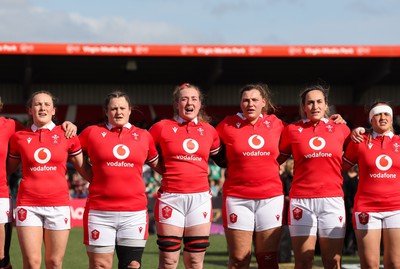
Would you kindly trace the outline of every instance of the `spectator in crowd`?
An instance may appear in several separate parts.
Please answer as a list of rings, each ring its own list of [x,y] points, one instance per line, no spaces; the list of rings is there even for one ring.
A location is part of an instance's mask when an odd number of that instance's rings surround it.
[[[400,180],[400,157],[399,153],[400,137],[393,134],[393,110],[387,102],[375,102],[369,110],[369,121],[373,128],[362,135],[362,143],[351,142],[343,155],[343,169],[346,170],[358,163],[359,171],[359,181],[354,203],[353,214],[355,232],[357,240],[358,251],[360,258],[361,268],[379,268],[380,260],[380,251],[381,241],[383,241],[384,257],[384,268],[400,268]]]
[[[234,269],[243,268],[249,268],[253,243],[258,268],[279,268],[278,261],[278,251],[281,232],[283,206],[284,202],[283,189],[279,173],[279,164],[277,160],[279,153],[279,141],[285,124],[274,115],[267,112],[273,112],[275,108],[270,99],[270,93],[267,85],[257,84],[250,84],[243,87],[240,92],[240,102],[241,112],[235,115],[227,116],[216,128],[226,151],[227,177],[223,186],[224,203],[223,208],[223,220],[228,247],[229,257],[228,268]]]
[[[118,268],[141,268],[141,259],[148,235],[148,221],[147,200],[144,181],[142,175],[145,162],[151,167],[158,170],[158,154],[152,137],[147,131],[131,124],[129,120],[133,106],[128,95],[120,91],[113,91],[106,96],[104,104],[105,122],[98,125],[93,125],[85,128],[79,136],[84,153],[88,156],[92,165],[93,177],[89,186],[89,192],[84,215],[84,241],[89,259],[89,269],[99,268],[112,269],[114,250],[119,260]]]
[[[158,121],[149,129],[160,152],[166,170],[162,175],[162,179],[155,208],[155,217],[157,224],[159,255],[159,268],[168,269],[176,268],[178,264],[182,240],[184,244],[183,257],[184,264],[186,268],[198,269],[202,268],[206,249],[209,244],[209,239],[212,217],[212,206],[210,188],[208,181],[208,160],[210,155],[218,154],[220,147],[220,142],[217,132],[208,122],[208,118],[203,109],[203,95],[198,87],[189,83],[185,83],[174,89],[173,98],[174,118]]]
[[[72,175],[71,185],[70,190],[71,188],[71,198],[86,198],[88,194],[87,189],[87,183],[88,183],[76,170]]]
[[[225,180],[225,174],[226,172],[224,167],[221,167],[216,164],[214,160],[210,158],[209,161],[209,179],[210,181],[214,181],[215,185],[216,186],[218,190],[222,189],[223,184]]]
[[[7,163],[7,169],[9,173],[13,172],[22,161],[23,175],[17,196],[16,219],[17,232],[23,259],[24,268],[40,268],[41,260],[42,243],[44,242],[45,250],[45,268],[62,268],[62,262],[67,244],[70,226],[70,207],[68,186],[65,179],[67,158],[82,175],[89,179],[91,175],[89,169],[85,165],[78,137],[66,139],[61,126],[56,126],[53,120],[56,110],[56,99],[50,92],[40,91],[32,94],[31,98],[27,101],[28,112],[32,119],[33,123],[31,127],[17,132],[10,139],[9,153]]]
[[[160,187],[161,181],[162,180],[161,176],[157,171],[153,170],[148,179],[148,182],[146,186],[146,191],[148,198],[156,198],[157,196],[158,191]]]
[[[328,88],[321,85],[314,85],[304,89],[300,96],[300,112],[303,119],[287,126],[282,134],[280,146],[281,155],[278,159],[282,162],[292,155],[294,159],[294,175],[290,193],[289,218],[289,227],[295,259],[295,268],[312,268],[317,238],[317,233],[324,268],[340,268],[341,257],[345,232],[345,210],[343,198],[341,167],[343,150],[348,145],[350,130],[345,124],[335,124],[332,120],[326,119],[329,113],[328,100]]]
[[[343,185],[344,199],[346,211],[346,232],[344,242],[344,255],[355,255],[357,250],[357,246],[355,234],[353,226],[353,221],[352,217],[354,205],[354,200],[357,189],[358,183],[358,166],[356,165],[347,170],[342,173],[343,179]]]

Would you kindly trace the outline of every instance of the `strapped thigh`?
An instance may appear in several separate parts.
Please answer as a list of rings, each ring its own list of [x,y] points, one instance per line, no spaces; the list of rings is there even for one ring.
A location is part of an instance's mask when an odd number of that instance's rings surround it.
[[[209,236],[193,236],[191,237],[184,237],[184,251],[191,252],[205,252],[207,247],[210,245],[209,240]]]

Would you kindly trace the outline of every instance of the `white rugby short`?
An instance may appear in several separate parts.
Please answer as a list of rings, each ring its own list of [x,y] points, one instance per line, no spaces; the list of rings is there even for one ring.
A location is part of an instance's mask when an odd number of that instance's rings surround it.
[[[344,202],[342,197],[330,197],[326,198],[290,198],[289,215],[288,223],[291,236],[304,236],[317,235],[317,231],[320,237],[329,238],[344,238],[346,226],[346,218]]]
[[[210,223],[213,217],[212,210],[212,197],[209,191],[204,192],[187,194],[175,193],[159,192],[155,207],[154,215],[157,222],[182,227],[189,227],[201,224]]]
[[[223,221],[226,228],[248,231],[256,231],[258,232],[267,230],[273,228],[282,226],[282,218],[284,202],[284,196],[280,195],[272,198],[264,199],[250,199],[227,196],[224,200]]]
[[[10,198],[0,198],[0,224],[8,223],[12,222],[13,218],[12,203]]]
[[[27,226],[35,226],[42,227],[49,230],[67,230],[71,228],[71,214],[69,206],[18,206],[15,211],[16,226],[20,227]]]
[[[400,228],[400,211],[378,212],[357,212],[353,213],[354,228],[360,230],[379,229]]]
[[[84,222],[84,242],[87,246],[88,251],[101,253],[102,252],[113,252],[116,244],[121,246],[136,247],[145,247],[146,241],[148,237],[148,215],[147,210],[136,211],[132,212],[109,211],[91,210],[85,215]]]

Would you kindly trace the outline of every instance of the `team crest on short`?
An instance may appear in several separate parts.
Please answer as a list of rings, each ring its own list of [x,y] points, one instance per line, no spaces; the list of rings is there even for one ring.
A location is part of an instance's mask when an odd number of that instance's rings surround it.
[[[229,216],[231,224],[232,223],[236,223],[238,218],[238,217],[235,213],[231,213]]]
[[[300,220],[302,218],[303,210],[301,208],[297,207],[295,207],[292,212],[293,214],[293,218],[296,220]]]
[[[23,208],[22,208],[20,209],[19,209],[17,213],[18,217],[18,220],[22,222],[25,220],[26,220],[27,214],[27,210]]]
[[[91,231],[91,238],[94,240],[98,240],[100,235],[100,232],[99,231],[95,229],[96,230]]]
[[[360,224],[365,225],[369,222],[369,214],[365,212],[361,212],[358,216],[358,217]]]
[[[162,214],[163,218],[168,219],[171,217],[172,213],[172,208],[168,206],[166,206],[162,208]]]

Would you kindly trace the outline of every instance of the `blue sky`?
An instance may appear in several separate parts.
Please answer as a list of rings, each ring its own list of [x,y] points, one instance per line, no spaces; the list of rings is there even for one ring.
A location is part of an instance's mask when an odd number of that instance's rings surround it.
[[[121,44],[209,44],[232,45],[400,45],[400,0],[336,0],[332,1],[322,0],[184,0],[8,0],[0,0],[0,42],[38,42],[61,43],[98,43]]]

